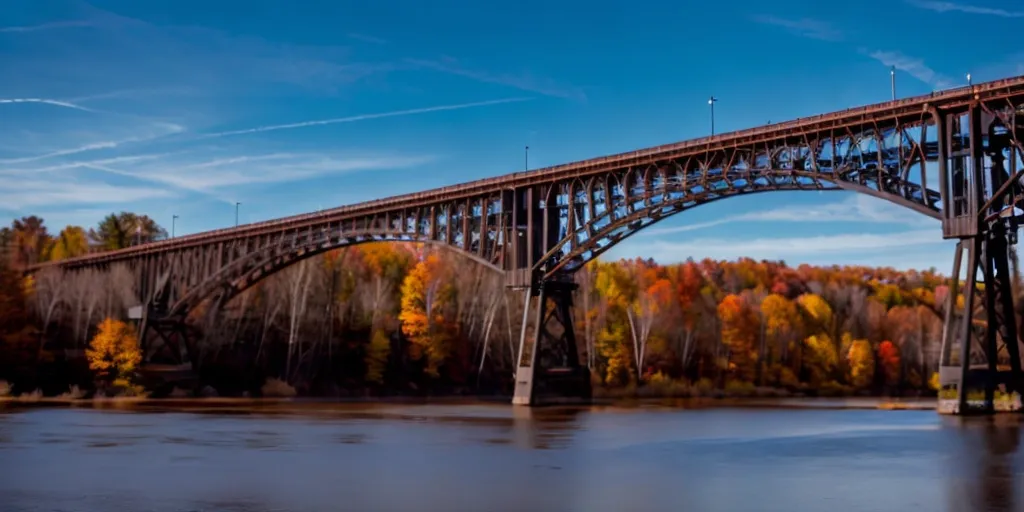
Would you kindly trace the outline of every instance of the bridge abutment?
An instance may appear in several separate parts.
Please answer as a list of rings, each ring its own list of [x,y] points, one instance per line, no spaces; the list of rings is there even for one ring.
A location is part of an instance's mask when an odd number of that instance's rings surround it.
[[[572,294],[576,287],[575,283],[569,280],[547,280],[538,282],[523,290],[525,302],[516,370],[513,404],[531,406],[551,404],[584,403],[591,400],[590,369],[580,364],[573,323]]]

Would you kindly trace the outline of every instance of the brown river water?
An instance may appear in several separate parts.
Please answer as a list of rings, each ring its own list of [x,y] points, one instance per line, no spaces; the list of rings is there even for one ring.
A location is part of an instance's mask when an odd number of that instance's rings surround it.
[[[941,416],[930,410],[892,411],[863,409],[719,408],[689,409],[651,405],[526,409],[500,404],[344,404],[317,402],[255,406],[247,405],[216,406],[0,407],[0,511],[222,511],[245,512],[284,511],[758,511],[1024,511],[1024,450],[1019,449],[1022,421],[1018,415],[966,419]]]

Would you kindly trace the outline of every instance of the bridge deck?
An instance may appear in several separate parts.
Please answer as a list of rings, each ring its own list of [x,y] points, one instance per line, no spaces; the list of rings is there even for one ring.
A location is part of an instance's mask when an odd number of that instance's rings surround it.
[[[208,231],[114,251],[92,254],[61,261],[62,265],[153,253],[175,248],[187,247],[301,225],[321,218],[364,214],[386,208],[411,208],[444,200],[471,196],[489,191],[510,189],[553,180],[587,175],[625,167],[648,164],[655,161],[773,140],[858,125],[882,118],[904,118],[919,117],[929,106],[939,103],[946,108],[965,105],[980,96],[1024,92],[1024,76],[1010,78],[893,101],[874,104],[768,125],[675,143],[524,172],[519,172],[420,192],[401,195],[267,221]]]

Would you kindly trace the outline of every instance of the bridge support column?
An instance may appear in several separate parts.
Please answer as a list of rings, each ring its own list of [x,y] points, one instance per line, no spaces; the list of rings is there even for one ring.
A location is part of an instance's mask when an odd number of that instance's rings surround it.
[[[572,281],[551,280],[537,282],[524,292],[525,298],[523,319],[515,380],[513,404],[531,406],[562,403],[587,403],[591,397],[590,375],[589,368],[580,365],[572,314],[572,293],[576,286]]]
[[[1019,184],[1006,184],[1010,177],[1004,166],[1008,153],[1011,163],[1017,159],[1016,153],[1002,133],[1002,124],[975,105],[966,114],[944,115],[938,118],[940,179],[953,182],[943,183],[945,214],[943,225],[945,238],[959,238],[955,254],[950,292],[947,302],[940,360],[939,412],[955,414],[991,413],[997,410],[1020,410],[1020,395],[1024,388],[1011,268],[1011,247],[1016,241],[1017,222],[1013,213],[1014,195],[1019,192]],[[967,125],[969,135],[962,138],[960,126]]]

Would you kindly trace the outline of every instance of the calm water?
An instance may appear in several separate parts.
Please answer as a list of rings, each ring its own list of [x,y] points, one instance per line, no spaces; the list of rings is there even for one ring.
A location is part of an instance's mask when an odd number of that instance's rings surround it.
[[[214,411],[191,409],[132,411],[77,409],[0,410],[0,510],[7,511],[511,511],[791,511],[1024,510],[1020,421],[1015,416],[966,421],[925,411],[614,408],[524,410],[501,405],[436,405],[348,406],[317,404]]]

